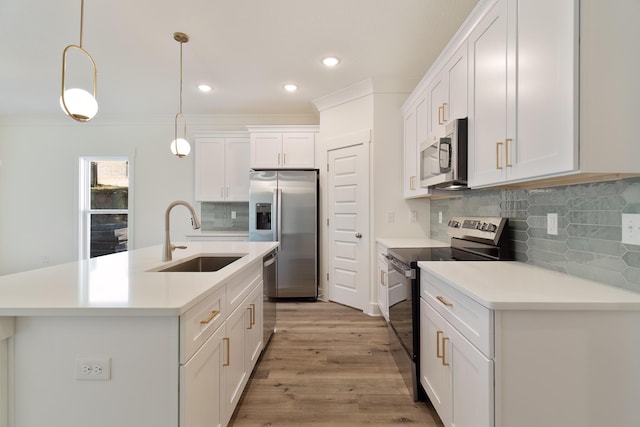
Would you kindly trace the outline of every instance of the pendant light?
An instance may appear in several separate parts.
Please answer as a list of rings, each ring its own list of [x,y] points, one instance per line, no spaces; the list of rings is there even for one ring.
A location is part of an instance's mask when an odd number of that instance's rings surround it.
[[[182,113],[182,104],[183,106],[182,97],[183,93],[182,74],[182,46],[189,41],[188,35],[180,32],[177,32],[172,35],[176,41],[180,43],[180,111],[176,114],[174,124],[174,139],[171,144],[171,152],[178,157],[182,158],[188,155],[190,151],[190,145],[186,138],[186,120]],[[183,134],[181,138],[178,138],[178,119],[182,117],[183,125]]]
[[[61,91],[60,104],[64,112],[73,119],[80,122],[86,122],[92,119],[98,111],[98,105],[96,99],[97,75],[96,65],[91,55],[82,47],[83,35],[84,0],[81,0],[80,33],[80,41],[79,45],[70,45],[66,47],[63,52],[62,71],[62,87]],[[66,89],[66,69],[67,55],[72,49],[77,49],[88,58],[93,68],[93,94],[90,93],[83,89],[77,88]]]

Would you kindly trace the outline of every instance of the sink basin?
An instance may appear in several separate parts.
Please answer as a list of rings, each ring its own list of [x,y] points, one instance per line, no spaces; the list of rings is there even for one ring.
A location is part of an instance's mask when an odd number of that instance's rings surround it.
[[[155,270],[153,271],[162,272],[211,272],[220,270],[228,265],[241,258],[243,256],[200,256],[185,261],[181,263],[164,268]]]

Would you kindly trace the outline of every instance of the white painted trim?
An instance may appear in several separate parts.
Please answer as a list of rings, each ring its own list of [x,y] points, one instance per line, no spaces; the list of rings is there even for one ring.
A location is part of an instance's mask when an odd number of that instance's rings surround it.
[[[326,95],[311,101],[320,112],[355,100],[373,94],[373,82],[371,78],[349,86],[327,95]]]
[[[285,132],[319,132],[319,125],[254,125],[245,125],[249,132],[276,132],[280,133]]]
[[[328,139],[322,141],[327,152],[337,149],[345,148],[351,146],[370,143],[372,139],[370,134],[372,133],[371,129],[363,129],[361,130],[352,132]],[[322,138],[322,134],[320,134],[320,138]]]

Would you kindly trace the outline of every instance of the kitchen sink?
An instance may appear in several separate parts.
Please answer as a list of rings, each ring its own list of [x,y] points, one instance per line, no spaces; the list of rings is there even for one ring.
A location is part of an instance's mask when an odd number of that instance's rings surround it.
[[[168,267],[151,270],[158,272],[210,272],[217,271],[240,259],[243,256],[221,256],[210,255],[206,256],[199,256]]]

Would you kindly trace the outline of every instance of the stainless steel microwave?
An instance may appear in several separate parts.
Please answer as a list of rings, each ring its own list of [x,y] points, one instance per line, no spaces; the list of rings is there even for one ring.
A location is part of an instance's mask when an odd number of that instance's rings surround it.
[[[444,135],[432,135],[420,145],[420,186],[424,188],[455,189],[463,189],[467,187],[468,153],[468,148],[467,118],[453,120],[444,127]]]

